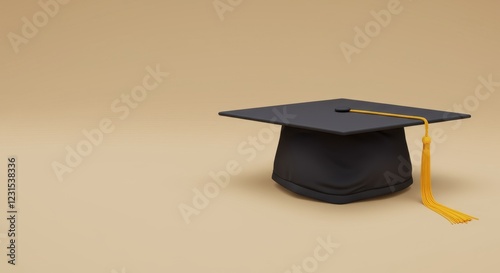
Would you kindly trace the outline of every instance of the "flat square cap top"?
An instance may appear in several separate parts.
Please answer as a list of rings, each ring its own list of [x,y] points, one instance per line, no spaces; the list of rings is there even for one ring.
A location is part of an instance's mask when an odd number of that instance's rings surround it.
[[[429,123],[441,122],[472,117],[466,114],[418,108],[347,99],[338,99],[310,102],[264,107],[220,112],[219,114],[223,116],[238,118],[282,125],[342,135],[348,135],[392,129],[423,124],[422,121],[411,119],[346,112],[349,109],[364,110],[406,115],[419,116],[426,118]]]

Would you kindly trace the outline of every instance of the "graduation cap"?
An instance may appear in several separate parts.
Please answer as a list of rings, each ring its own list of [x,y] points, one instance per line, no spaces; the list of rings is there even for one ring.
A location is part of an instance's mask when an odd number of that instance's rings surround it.
[[[425,124],[423,142],[421,173],[421,191],[423,204],[454,223],[465,223],[476,218],[444,206],[435,201],[431,191],[430,150],[431,139],[428,133],[428,124],[472,117],[466,114],[347,99],[328,100],[248,109],[220,112],[224,116],[282,125],[280,138],[275,158],[272,179],[285,188],[300,195],[335,204],[344,204],[396,192],[405,189],[413,183],[411,162],[406,141],[404,127]]]

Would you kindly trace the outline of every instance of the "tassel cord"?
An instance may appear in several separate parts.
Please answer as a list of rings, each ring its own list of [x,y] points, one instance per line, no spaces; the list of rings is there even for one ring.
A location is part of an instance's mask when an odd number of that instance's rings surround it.
[[[419,120],[423,121],[425,128],[425,134],[422,139],[423,145],[421,167],[421,192],[422,202],[425,206],[439,214],[445,218],[453,224],[462,223],[466,223],[474,219],[479,220],[477,218],[455,210],[445,206],[439,203],[434,199],[431,188],[431,170],[430,149],[431,139],[429,136],[429,124],[427,119],[419,116],[405,115],[381,112],[361,110],[354,109],[350,109],[349,112],[384,116]]]

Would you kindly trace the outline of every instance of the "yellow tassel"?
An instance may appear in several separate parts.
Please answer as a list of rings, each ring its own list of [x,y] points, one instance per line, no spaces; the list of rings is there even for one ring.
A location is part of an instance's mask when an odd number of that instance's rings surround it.
[[[447,219],[453,224],[462,223],[466,223],[474,219],[478,220],[479,219],[447,207],[435,201],[435,200],[432,194],[431,185],[431,178],[430,155],[430,148],[431,138],[427,134],[427,129],[426,131],[426,136],[422,138],[423,146],[421,168],[421,190],[422,200],[423,204],[434,211],[438,213]]]
[[[477,220],[479,219],[447,207],[435,201],[431,188],[431,178],[430,155],[430,147],[431,139],[428,134],[428,121],[424,117],[395,114],[390,113],[351,109],[350,112],[385,116],[420,120],[424,122],[425,128],[425,134],[422,139],[423,145],[421,167],[421,195],[423,204],[432,210],[441,215],[451,222],[453,224],[462,223],[466,223],[474,219]]]

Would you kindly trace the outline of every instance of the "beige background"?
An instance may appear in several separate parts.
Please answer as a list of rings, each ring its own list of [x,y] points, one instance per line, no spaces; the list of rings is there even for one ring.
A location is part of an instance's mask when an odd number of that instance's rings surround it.
[[[500,237],[500,206],[498,177],[500,86],[486,99],[477,99],[475,91],[481,76],[500,83],[500,4],[496,1],[401,1],[402,11],[348,63],[339,48],[342,41],[353,45],[354,29],[374,20],[370,12],[386,9],[389,1],[243,1],[220,19],[211,1],[155,1],[114,0],[108,1],[70,1],[16,53],[8,37],[10,32],[21,35],[22,17],[30,18],[42,10],[36,1],[3,1],[0,5],[0,77],[1,81],[0,166],[0,216],[0,272],[121,272],[284,272],[313,254],[318,238],[328,238],[340,245],[326,261],[320,263],[314,272],[498,272],[499,265]],[[477,221],[455,227],[420,204],[418,162],[414,162],[416,183],[408,190],[392,196],[341,206],[322,203],[295,196],[277,186],[270,178],[278,134],[249,162],[236,148],[269,125],[218,117],[217,111],[344,97],[445,110],[466,104],[464,111],[474,116],[460,124],[435,124],[431,128],[444,132],[443,142],[434,144],[433,165],[434,191],[438,201],[481,218]],[[7,156],[17,156],[19,180],[18,266],[7,266],[5,228]],[[110,118],[116,128],[60,183],[51,167],[53,161],[64,162],[65,146],[75,147],[84,137],[81,130],[96,128],[102,118]],[[241,164],[242,170],[188,225],[179,213],[178,204],[191,204],[194,192],[212,181],[208,173],[220,171],[233,159]],[[112,102],[142,82],[147,66],[157,66],[171,74],[123,121],[110,109]],[[418,153],[422,127],[407,128],[410,151]]]

